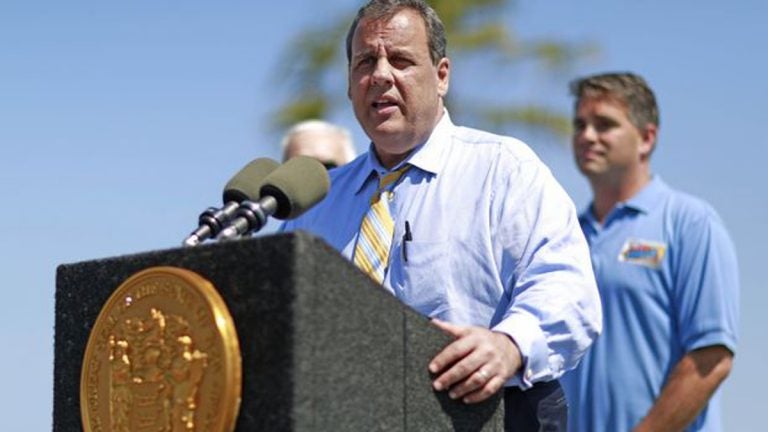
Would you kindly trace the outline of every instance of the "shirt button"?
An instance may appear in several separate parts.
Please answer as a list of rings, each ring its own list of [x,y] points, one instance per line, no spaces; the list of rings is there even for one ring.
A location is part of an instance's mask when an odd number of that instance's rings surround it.
[[[530,380],[533,374],[531,369],[527,369],[525,373],[525,375],[526,379]]]

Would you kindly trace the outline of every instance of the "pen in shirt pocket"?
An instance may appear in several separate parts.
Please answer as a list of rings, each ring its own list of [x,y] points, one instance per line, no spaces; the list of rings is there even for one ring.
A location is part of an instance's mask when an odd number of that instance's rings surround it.
[[[403,258],[405,262],[408,262],[407,247],[407,242],[412,241],[412,235],[409,222],[406,219],[405,224],[405,229],[402,241],[402,250]]]

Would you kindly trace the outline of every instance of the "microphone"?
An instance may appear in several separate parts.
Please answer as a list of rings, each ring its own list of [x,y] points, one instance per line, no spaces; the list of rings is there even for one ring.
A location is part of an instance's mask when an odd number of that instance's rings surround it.
[[[210,207],[200,214],[198,221],[199,227],[188,236],[183,242],[183,246],[194,246],[217,235],[231,220],[235,215],[240,203],[247,200],[257,200],[260,196],[259,191],[265,178],[280,165],[270,158],[259,158],[250,162],[232,177],[225,186],[223,194],[224,207],[220,208]]]
[[[330,181],[325,167],[320,162],[313,158],[305,156],[295,156],[279,167],[265,178],[259,191],[260,195],[259,201],[246,200],[242,202],[236,213],[237,217],[217,236],[217,240],[232,240],[251,232],[256,232],[264,226],[269,215],[279,219],[292,219],[299,216],[311,208],[325,197],[330,187]]]

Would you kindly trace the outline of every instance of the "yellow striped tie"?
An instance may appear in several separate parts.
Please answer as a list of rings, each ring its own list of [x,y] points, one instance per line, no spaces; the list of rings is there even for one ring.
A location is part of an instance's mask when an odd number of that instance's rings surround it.
[[[371,201],[371,205],[362,222],[354,254],[354,263],[378,283],[382,283],[387,265],[394,231],[394,222],[390,213],[388,202],[392,192],[387,190],[390,186],[397,182],[400,178],[411,166],[406,164],[398,170],[387,174],[379,178],[379,186]]]

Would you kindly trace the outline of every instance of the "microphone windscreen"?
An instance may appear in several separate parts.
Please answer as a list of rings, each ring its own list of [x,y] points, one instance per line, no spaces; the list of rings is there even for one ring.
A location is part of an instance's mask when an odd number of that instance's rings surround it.
[[[274,217],[281,219],[292,219],[302,214],[323,199],[326,195],[330,187],[330,180],[326,168],[316,159],[305,156],[297,156],[290,159],[264,179],[263,185],[260,191],[261,197],[272,196],[277,200],[278,205]]]
[[[279,163],[269,158],[259,158],[250,162],[237,173],[225,186],[223,194],[223,202],[226,203],[234,201],[239,203],[245,200],[256,201],[260,198],[260,190],[263,184],[264,179],[279,166]]]

